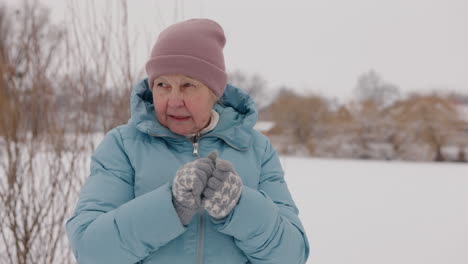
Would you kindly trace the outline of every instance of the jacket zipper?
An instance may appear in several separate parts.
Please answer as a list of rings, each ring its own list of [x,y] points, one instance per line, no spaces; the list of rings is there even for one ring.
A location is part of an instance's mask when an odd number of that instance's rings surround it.
[[[199,211],[199,237],[198,241],[197,258],[197,264],[202,264],[203,256],[203,252],[204,232],[204,211],[202,207]],[[200,134],[198,133],[192,138],[193,148],[193,155],[197,157],[198,159],[199,155],[199,151],[198,153]]]
[[[198,157],[198,142],[193,142],[193,149],[194,147],[193,154],[194,156]]]
[[[200,213],[199,224],[199,231],[200,233],[198,242],[197,259],[197,264],[202,264],[203,256],[203,252],[204,234],[204,217],[203,208],[201,208],[199,212]]]
[[[197,264],[202,264],[203,257],[203,253],[204,231],[204,210],[202,207],[199,211],[199,234],[197,254]],[[198,158],[199,156],[199,151],[198,153],[199,145],[199,139],[201,138],[200,133],[198,133],[193,137],[192,137],[191,141],[193,145],[193,155]],[[151,136],[162,137],[168,137],[178,139],[184,139],[181,137],[175,137],[167,135],[159,135],[153,134],[148,132]]]
[[[197,258],[197,264],[202,264],[203,258],[203,254],[204,232],[204,211],[202,207],[199,211],[199,237],[198,241]],[[201,137],[199,132],[191,139],[193,146],[193,155],[198,158],[199,156],[199,141]],[[231,144],[221,136],[219,135],[211,135],[206,137],[218,137],[222,139],[230,146],[235,149],[240,150],[239,148]],[[152,136],[165,136],[178,139],[182,139],[182,138],[165,135],[157,135],[149,133]]]

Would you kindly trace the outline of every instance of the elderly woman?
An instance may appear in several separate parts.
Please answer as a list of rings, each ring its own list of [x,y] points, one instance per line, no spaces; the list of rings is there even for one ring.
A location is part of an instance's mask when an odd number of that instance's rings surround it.
[[[220,25],[209,19],[192,19],[169,26],[159,35],[146,66],[148,77],[136,85],[131,96],[131,118],[127,124],[115,128],[108,133],[92,155],[91,172],[83,187],[73,215],[67,222],[66,229],[74,255],[79,263],[214,263],[279,263],[284,264],[305,263],[309,253],[308,241],[303,227],[298,217],[298,210],[288,190],[277,154],[266,137],[253,129],[258,114],[251,98],[239,89],[227,83],[223,53],[226,38]]]

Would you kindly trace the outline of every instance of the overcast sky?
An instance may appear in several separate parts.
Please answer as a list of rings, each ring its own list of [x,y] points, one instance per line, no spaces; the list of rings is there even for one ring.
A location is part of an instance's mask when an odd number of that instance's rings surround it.
[[[218,21],[224,28],[227,39],[225,50],[226,65],[228,70],[239,69],[249,73],[260,73],[271,87],[290,86],[302,91],[311,91],[342,99],[350,97],[359,75],[374,68],[384,79],[399,86],[403,93],[410,91],[426,91],[436,89],[468,92],[468,0],[312,0],[306,1],[238,0],[234,1],[214,0],[170,0],[148,1],[128,1],[130,25],[140,31],[141,47],[135,47],[142,67],[149,53],[148,42],[153,43],[159,31],[173,22],[195,17],[206,17]],[[54,18],[63,18],[66,14],[64,1],[52,0],[40,0],[51,7]],[[106,8],[118,8],[116,2],[94,1],[98,3],[105,3]],[[179,12],[173,12],[177,3]]]

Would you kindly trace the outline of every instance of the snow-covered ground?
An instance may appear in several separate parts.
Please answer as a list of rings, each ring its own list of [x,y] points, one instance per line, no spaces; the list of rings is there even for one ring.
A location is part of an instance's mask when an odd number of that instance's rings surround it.
[[[306,229],[310,244],[309,264],[468,264],[468,163],[425,163],[343,160],[288,157],[281,157],[287,183],[300,211],[300,217]],[[89,157],[85,163],[81,164],[85,178],[89,170]],[[102,139],[102,135],[95,135],[94,142],[98,143]]]
[[[309,264],[464,264],[468,263],[468,164],[385,162],[369,161],[335,160],[283,157],[281,159],[285,170],[287,183],[300,211],[300,217],[306,229],[310,244]]]

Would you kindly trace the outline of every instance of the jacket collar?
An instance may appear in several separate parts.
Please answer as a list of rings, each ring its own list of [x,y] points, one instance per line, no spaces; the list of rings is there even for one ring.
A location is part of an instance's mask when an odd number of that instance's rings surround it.
[[[204,135],[204,137],[218,137],[234,148],[241,150],[247,149],[250,143],[253,127],[257,121],[258,115],[255,105],[251,97],[237,87],[228,84],[223,95],[220,100],[221,103],[216,104],[214,108],[219,114],[219,120],[217,126],[211,131]],[[153,94],[149,87],[147,77],[138,83],[133,89],[130,97],[131,116],[129,123],[133,124],[139,131],[153,136],[166,137],[185,139],[185,137],[174,133],[158,122],[153,103]]]

